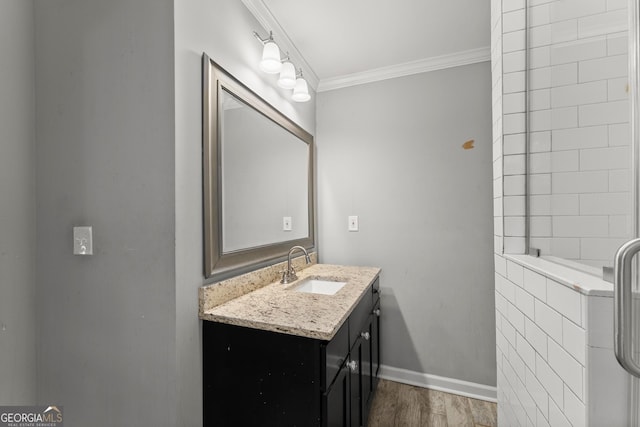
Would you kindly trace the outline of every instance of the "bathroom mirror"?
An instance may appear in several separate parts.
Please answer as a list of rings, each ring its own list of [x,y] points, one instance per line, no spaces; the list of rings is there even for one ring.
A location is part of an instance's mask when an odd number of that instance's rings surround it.
[[[291,246],[300,245],[309,248],[314,245],[313,204],[313,137],[203,54],[203,159],[204,251],[205,277],[212,277],[251,267],[286,255]]]

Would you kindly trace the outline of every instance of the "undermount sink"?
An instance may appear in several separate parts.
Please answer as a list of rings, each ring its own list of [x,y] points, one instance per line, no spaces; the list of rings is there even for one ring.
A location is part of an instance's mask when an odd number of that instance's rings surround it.
[[[320,278],[308,278],[303,280],[291,290],[299,292],[313,293],[316,294],[331,295],[335,294],[346,285],[346,282]]]

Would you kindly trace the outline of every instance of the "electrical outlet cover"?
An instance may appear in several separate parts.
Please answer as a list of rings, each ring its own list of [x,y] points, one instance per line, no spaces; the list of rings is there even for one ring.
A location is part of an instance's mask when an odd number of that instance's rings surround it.
[[[283,217],[283,231],[292,231],[292,218],[290,217]]]
[[[74,240],[73,247],[73,255],[93,255],[92,228],[91,226],[82,226],[80,227],[73,227],[73,236]]]

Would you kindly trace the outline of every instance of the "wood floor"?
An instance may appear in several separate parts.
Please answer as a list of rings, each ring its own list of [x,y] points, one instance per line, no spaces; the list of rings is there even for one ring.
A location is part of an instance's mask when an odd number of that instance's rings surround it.
[[[497,423],[496,404],[484,401],[399,383],[381,379],[373,401],[368,423],[369,427],[426,427],[430,426],[481,427],[495,427]]]

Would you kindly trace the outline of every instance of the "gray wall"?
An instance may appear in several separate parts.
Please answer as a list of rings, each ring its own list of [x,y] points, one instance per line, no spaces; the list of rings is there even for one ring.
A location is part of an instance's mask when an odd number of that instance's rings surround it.
[[[492,190],[490,66],[487,62],[320,93],[317,102],[317,126],[320,262],[380,266],[383,270],[381,278],[384,318],[382,333],[384,364],[421,373],[433,374],[492,386],[496,384],[493,276],[492,245]],[[360,232],[347,232],[347,215],[360,215]],[[463,150],[462,143],[475,138],[475,149]]]
[[[36,0],[37,198],[37,274],[38,402],[64,405],[66,425],[73,426],[111,426],[115,425],[176,426],[176,400],[174,190],[173,2],[169,0]],[[72,256],[72,226],[92,225],[94,233],[94,255],[90,257]]]
[[[36,385],[35,354],[36,338],[34,262],[35,256],[35,141],[34,122],[35,107],[34,96],[34,3],[29,0],[1,0],[0,5],[0,332],[0,404],[30,404],[35,401]]]
[[[261,73],[257,67],[262,47],[252,35],[253,31],[266,32],[240,1],[175,0],[175,152],[176,278],[176,341],[178,388],[178,413],[179,425],[192,426],[201,424],[202,415],[201,366],[201,347],[200,322],[198,318],[197,290],[203,283],[202,246],[202,234],[201,114],[201,56],[204,51],[216,62],[310,133],[315,133],[315,101],[297,105],[288,99],[287,93],[276,86],[274,76]]]
[[[0,324],[0,401],[8,403],[54,403],[63,405],[69,425],[198,425],[201,421],[201,346],[197,313],[197,288],[202,285],[200,57],[203,51],[313,134],[316,126],[315,103],[294,104],[254,65],[261,49],[250,32],[263,30],[240,2],[170,1],[41,0],[35,3],[35,41],[32,1],[4,0],[0,5],[0,54],[4,57],[0,82],[0,230]],[[478,245],[492,243],[484,234],[490,228],[490,183],[488,67],[483,64],[323,93],[318,97],[320,222],[323,262],[382,266],[386,316],[385,364],[494,385],[491,259],[484,259]],[[94,226],[94,257],[71,256],[73,225]],[[346,233],[346,216],[360,214],[361,232]],[[416,223],[415,228],[394,228],[398,212]],[[468,137],[477,139],[477,149],[465,152],[459,147]],[[34,70],[37,107],[34,144]],[[39,376],[36,399],[33,394],[36,368]],[[418,80],[420,90],[407,85]],[[38,360],[33,361],[38,340]]]

